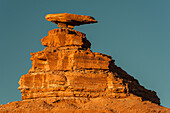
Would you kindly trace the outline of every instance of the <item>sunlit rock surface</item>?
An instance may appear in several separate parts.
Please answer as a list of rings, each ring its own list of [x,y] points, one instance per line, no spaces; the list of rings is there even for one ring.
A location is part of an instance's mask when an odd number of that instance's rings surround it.
[[[79,32],[70,28],[68,25],[72,25],[72,26],[84,24],[88,22],[95,21],[97,22],[94,18],[87,16],[71,14],[67,14],[57,14],[47,15],[46,18],[48,20],[57,23],[62,22],[67,23],[66,28],[61,27],[58,29],[54,29],[48,32],[48,35],[41,39],[41,43],[46,47],[44,50],[31,54],[32,67],[27,74],[21,76],[19,83],[19,90],[21,90],[22,96],[22,101],[12,102],[8,104],[0,106],[0,112],[36,112],[87,112],[91,113],[96,112],[102,112],[117,113],[122,112],[129,113],[140,112],[138,113],[153,112],[166,112],[170,112],[170,109],[160,106],[160,100],[154,91],[149,90],[140,85],[138,81],[128,74],[123,70],[115,65],[114,61],[111,56],[100,53],[95,53],[90,50],[91,43],[87,39],[84,33]],[[72,24],[68,23],[72,21]],[[90,21],[89,18],[93,20]]]

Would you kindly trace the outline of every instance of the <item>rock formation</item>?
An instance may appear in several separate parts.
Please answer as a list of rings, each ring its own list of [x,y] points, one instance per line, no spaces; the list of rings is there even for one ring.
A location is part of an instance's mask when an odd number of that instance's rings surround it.
[[[75,25],[76,26],[82,25],[84,24],[97,23],[97,22],[94,18],[90,16],[80,15],[72,14],[64,13],[61,13],[57,14],[49,14],[45,16],[47,17],[45,17],[47,21],[50,21],[56,24],[58,24],[58,27],[65,28],[69,28],[73,29]]]
[[[76,26],[84,24],[96,23],[97,22],[93,17],[73,14],[62,13],[60,14],[50,14],[45,17],[48,21],[58,24],[59,29],[54,29],[48,32],[48,35],[41,39],[41,43],[47,47],[43,50],[35,53],[31,53],[32,67],[27,74],[21,76],[19,83],[19,90],[21,90],[22,96],[23,101],[13,102],[9,104],[0,106],[0,111],[7,112],[21,112],[27,107],[29,112],[33,111],[36,112],[80,112],[120,112],[134,112],[135,110],[139,112],[147,112],[144,108],[148,106],[147,110],[170,112],[170,110],[166,108],[160,106],[160,100],[154,91],[148,90],[141,86],[138,81],[128,74],[123,70],[115,65],[114,61],[111,56],[100,53],[95,53],[90,50],[91,43],[87,39],[85,34],[72,29]],[[107,110],[105,105],[101,106],[96,104],[103,104],[102,103],[108,104]],[[37,107],[33,105],[41,105]],[[136,104],[140,106],[135,107]],[[132,104],[134,107],[131,108]],[[119,106],[118,108],[115,106]]]

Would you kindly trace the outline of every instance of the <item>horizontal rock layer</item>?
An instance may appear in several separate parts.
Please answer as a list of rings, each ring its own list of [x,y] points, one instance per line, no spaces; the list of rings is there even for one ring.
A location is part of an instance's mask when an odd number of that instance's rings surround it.
[[[61,71],[45,73],[33,73],[27,74],[22,76],[19,82],[20,86],[19,89],[21,90],[22,94],[22,99],[45,98],[43,97],[84,97],[88,98],[101,97],[113,97],[118,98],[122,97],[126,97],[130,94],[127,91],[127,87],[123,84],[121,79],[117,78],[114,78],[114,75],[100,71],[96,71],[88,70],[90,71],[85,70],[87,71],[66,71],[68,72]]]
[[[90,16],[80,15],[74,14],[64,13],[61,13],[57,14],[49,14],[45,16],[46,20],[49,21],[50,21],[56,24],[60,23],[64,23],[68,25],[75,26],[83,25],[84,24],[97,23],[97,22],[94,18]]]
[[[48,36],[47,36],[42,39],[41,38],[41,42],[44,46],[51,47],[67,47],[69,48],[71,46],[78,46],[80,48],[90,48],[91,44],[86,38],[84,33],[79,32],[71,29],[54,29],[48,32]]]
[[[31,59],[33,63],[32,67],[29,72],[49,71],[64,70],[69,70],[86,69],[96,69],[109,70],[109,63],[111,60],[110,56],[105,55],[98,53],[94,53],[89,50],[59,50],[56,48],[47,48],[43,51],[40,51],[36,53],[32,53],[31,55],[32,55]]]

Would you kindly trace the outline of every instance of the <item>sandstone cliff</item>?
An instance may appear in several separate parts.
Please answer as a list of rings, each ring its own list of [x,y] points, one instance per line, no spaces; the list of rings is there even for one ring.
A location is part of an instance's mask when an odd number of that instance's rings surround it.
[[[93,112],[111,112],[115,113],[124,112],[130,112],[132,113],[137,112],[141,113],[148,112],[170,112],[170,109],[160,106],[160,100],[154,91],[149,90],[140,85],[138,81],[128,74],[123,70],[115,65],[114,61],[111,56],[100,53],[95,53],[90,50],[91,43],[87,39],[85,34],[77,31],[73,29],[75,25],[79,25],[93,23],[97,22],[93,17],[81,15],[69,14],[50,14],[46,16],[47,20],[52,22],[58,24],[59,29],[54,29],[48,32],[48,36],[45,36],[40,42],[47,47],[43,50],[35,53],[31,53],[32,67],[27,74],[21,76],[19,83],[19,90],[21,90],[22,96],[22,101],[12,102],[8,104],[0,106],[0,111],[3,112],[48,112]]]

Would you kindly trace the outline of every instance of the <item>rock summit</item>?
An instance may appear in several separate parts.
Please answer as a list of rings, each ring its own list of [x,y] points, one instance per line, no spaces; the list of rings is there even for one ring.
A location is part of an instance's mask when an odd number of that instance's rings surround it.
[[[75,26],[83,25],[84,24],[97,23],[97,22],[93,17],[89,16],[82,15],[72,14],[64,13],[61,13],[57,14],[49,14],[45,16],[46,20],[49,21],[54,22],[52,23],[58,24],[58,27],[65,28],[71,28],[71,29]]]

